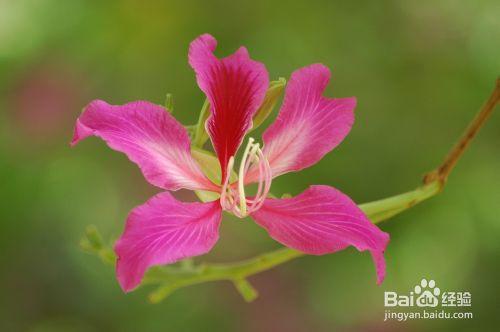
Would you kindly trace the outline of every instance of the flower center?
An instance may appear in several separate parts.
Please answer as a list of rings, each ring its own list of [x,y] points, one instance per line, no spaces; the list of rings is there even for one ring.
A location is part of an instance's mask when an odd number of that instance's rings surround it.
[[[259,143],[254,143],[254,138],[250,138],[244,152],[239,168],[237,185],[230,185],[230,178],[234,165],[234,157],[232,156],[229,161],[227,167],[227,173],[221,192],[221,205],[224,210],[229,211],[238,217],[243,218],[253,212],[257,211],[263,204],[269,192],[271,186],[272,178],[271,168],[267,159],[263,154],[261,149]],[[258,185],[256,195],[251,198],[247,198],[245,192],[245,179],[252,165],[258,170]]]

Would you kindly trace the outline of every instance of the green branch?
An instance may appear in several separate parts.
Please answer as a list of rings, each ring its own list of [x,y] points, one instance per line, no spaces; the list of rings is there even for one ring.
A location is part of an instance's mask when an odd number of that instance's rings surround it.
[[[257,298],[257,292],[247,280],[247,278],[281,264],[304,255],[303,253],[287,248],[282,248],[247,260],[234,263],[220,264],[201,264],[197,266],[168,266],[152,267],[146,274],[141,285],[154,284],[160,284],[158,288],[149,295],[149,300],[153,303],[158,303],[177,289],[197,284],[214,281],[231,281],[247,302]],[[387,219],[436,194],[440,191],[440,186],[435,181],[413,191],[370,203],[360,205],[360,207],[375,224]],[[101,242],[96,243],[95,238],[101,238],[94,226],[89,226],[86,235],[81,244],[85,250],[98,255],[105,263],[114,264],[115,258],[112,250]]]
[[[143,280],[142,285],[152,284],[160,286],[149,295],[149,300],[153,303],[158,303],[177,289],[201,283],[216,281],[231,281],[246,301],[252,301],[258,296],[257,292],[249,282],[247,278],[304,255],[303,253],[287,248],[283,248],[246,260],[233,263],[221,264],[203,263],[194,267],[191,261],[175,265],[154,267],[149,270]],[[500,98],[500,81],[497,81],[495,89],[488,101],[471,123],[457,144],[450,152],[444,162],[435,170],[427,174],[424,179],[424,184],[416,189],[405,193],[365,204],[359,206],[373,223],[378,223],[388,219],[439,193],[443,188],[449,175],[470,142],[496,106]],[[82,248],[99,256],[106,263],[115,264],[115,257],[111,247],[104,244],[102,238],[98,233],[95,227],[89,226],[85,237],[81,243]]]

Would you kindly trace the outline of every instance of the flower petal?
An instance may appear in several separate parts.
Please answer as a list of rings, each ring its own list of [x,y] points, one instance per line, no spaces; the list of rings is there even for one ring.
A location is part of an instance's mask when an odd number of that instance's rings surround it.
[[[312,186],[301,194],[293,198],[283,199],[267,199],[259,211],[255,212],[251,215],[259,225],[266,229],[272,238],[288,247],[313,255],[321,255],[338,251],[343,249],[350,245],[355,247],[360,251],[369,250],[374,260],[377,272],[377,282],[381,284],[385,275],[385,261],[383,255],[389,240],[389,235],[383,232],[373,224],[369,220],[350,198],[334,188],[327,186]]]
[[[217,42],[211,35],[204,34],[191,43],[189,51],[189,62],[196,74],[198,85],[205,93],[210,103],[211,114],[206,123],[206,127],[220,162],[224,180],[227,166],[230,157],[235,155],[245,134],[252,126],[252,117],[262,102],[269,83],[268,73],[263,64],[250,59],[247,51],[243,46],[231,56],[219,60],[213,55]]]
[[[138,101],[119,106],[110,105],[103,101],[95,100],[88,105],[76,123],[72,146],[92,134],[103,139],[112,149],[123,152],[135,163],[140,167],[145,177],[151,184],[167,190],[177,190],[182,188],[212,190],[216,191],[217,187],[203,174],[191,155],[189,138],[185,128],[160,106],[144,101]]]
[[[143,205],[135,208],[129,215],[124,233],[115,245],[115,251],[118,257],[116,270],[119,283],[123,290],[128,292],[139,285],[144,274],[150,266],[173,263],[184,258],[204,254],[211,250],[219,238],[218,230],[221,219],[221,209],[219,201],[215,201],[208,203],[186,203],[178,201],[168,192],[164,192],[155,196]]]
[[[353,111],[356,105],[356,98],[331,99],[323,97],[322,94],[330,79],[330,73],[328,68],[319,63],[299,69],[293,73],[286,89],[285,98],[276,121],[263,133],[264,149],[264,155],[268,158],[274,177],[287,172],[301,170],[314,164],[341,142],[350,130],[354,121],[354,115]],[[247,182],[255,181],[255,169],[248,176]]]

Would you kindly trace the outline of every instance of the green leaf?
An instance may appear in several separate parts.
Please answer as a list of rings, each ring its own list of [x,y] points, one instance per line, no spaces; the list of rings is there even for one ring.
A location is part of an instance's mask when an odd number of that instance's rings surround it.
[[[191,144],[195,147],[202,148],[202,147],[208,139],[209,137],[206,131],[205,127],[205,123],[208,118],[210,114],[210,105],[208,101],[208,99],[206,99],[204,103],[200,112],[199,118],[195,128],[194,134],[194,138]]]
[[[196,147],[192,147],[191,152],[193,157],[198,164],[205,175],[213,182],[217,184],[221,184],[221,173],[220,164],[218,159],[215,155],[210,152]]]
[[[114,253],[104,242],[101,235],[97,229],[94,225],[89,225],[86,229],[85,235],[80,242],[80,246],[84,251],[98,255],[102,260],[104,262],[108,264],[114,264],[116,257]]]
[[[192,142],[194,139],[196,129],[196,125],[188,125],[184,126],[188,134],[190,141]]]
[[[166,94],[165,104],[165,108],[168,112],[173,113],[174,108],[173,101],[173,95],[169,93]]]
[[[194,191],[196,195],[200,200],[202,202],[211,202],[217,200],[220,196],[219,194],[214,192],[208,191],[198,190],[196,190]]]
[[[221,184],[221,171],[220,164],[218,158],[214,154],[210,152],[196,147],[192,147],[191,151],[193,157],[198,164],[205,175],[213,182],[217,184]],[[196,190],[195,192],[199,199],[204,202],[212,201],[217,199],[221,196],[216,192]],[[233,170],[231,173],[230,181],[236,181],[237,175]]]
[[[95,225],[88,225],[86,229],[85,235],[86,235],[87,244],[89,249],[97,250],[101,250],[104,246],[102,237],[98,231]]]
[[[280,78],[277,80],[271,81],[263,102],[260,108],[258,109],[253,118],[253,125],[252,130],[258,128],[267,118],[271,113],[282,94],[283,91],[286,85],[286,78]]]

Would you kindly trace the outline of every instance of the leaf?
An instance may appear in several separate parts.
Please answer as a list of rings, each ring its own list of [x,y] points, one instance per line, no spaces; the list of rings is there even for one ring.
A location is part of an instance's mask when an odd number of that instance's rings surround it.
[[[192,147],[192,155],[195,160],[198,164],[205,175],[213,182],[217,184],[221,184],[221,173],[220,164],[218,158],[214,154],[210,152],[196,147]],[[201,201],[206,202],[216,200],[221,196],[216,192],[196,190],[198,191],[194,191]],[[230,180],[231,182],[236,181],[237,175],[233,170],[231,173]]]
[[[112,249],[104,243],[102,237],[97,229],[94,225],[89,225],[86,229],[85,235],[80,241],[80,246],[84,251],[98,255],[102,260],[104,262],[108,264],[114,264],[116,257]]]
[[[270,83],[262,104],[255,114],[253,118],[253,125],[252,130],[258,128],[267,118],[271,113],[282,94],[283,91],[286,85],[286,78],[279,78],[278,80],[272,81]]]
[[[215,156],[215,155],[210,152],[196,147],[192,147],[191,152],[193,157],[200,167],[203,172],[212,182],[217,183],[221,183],[221,172],[219,160]]]
[[[165,108],[168,112],[173,113],[174,108],[173,101],[173,95],[171,93],[167,93],[166,96],[165,101],[165,105],[164,103]]]
[[[205,127],[205,123],[208,118],[210,114],[209,110],[210,106],[208,99],[206,99],[202,107],[197,124],[195,125],[194,138],[191,144],[195,147],[201,148],[208,139],[209,137],[206,131]]]

